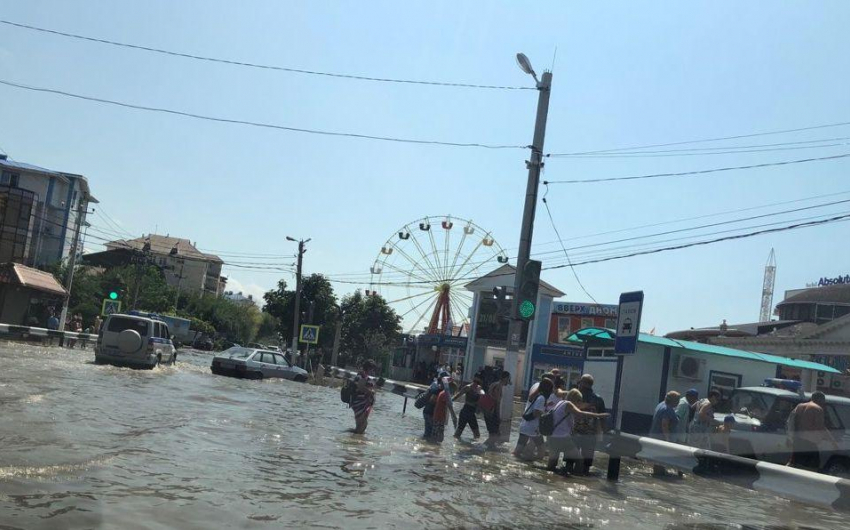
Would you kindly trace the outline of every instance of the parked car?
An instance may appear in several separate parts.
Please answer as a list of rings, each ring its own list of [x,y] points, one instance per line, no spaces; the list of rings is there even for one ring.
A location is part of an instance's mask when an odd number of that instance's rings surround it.
[[[199,337],[192,343],[192,348],[205,351],[211,351],[214,347],[214,343],[212,339],[208,337]]]
[[[271,377],[283,378],[300,382],[306,382],[309,375],[307,371],[291,364],[288,359],[279,353],[269,350],[255,348],[233,347],[213,357],[211,370],[214,374],[253,379],[259,379]]]
[[[100,329],[95,347],[95,362],[117,365],[151,369],[161,363],[175,363],[177,355],[167,323],[152,318],[125,314],[115,314],[107,317]]]
[[[733,454],[786,465],[790,456],[790,442],[786,426],[790,413],[797,405],[810,399],[810,394],[791,391],[786,388],[765,387],[744,387],[735,389],[729,399],[726,412],[715,413],[716,423],[722,423],[727,413],[733,414],[736,421],[730,434],[729,443],[730,450]],[[850,399],[838,396],[826,395],[826,423],[838,443],[838,451],[828,444],[821,447],[821,459],[819,471],[844,478],[850,478]]]

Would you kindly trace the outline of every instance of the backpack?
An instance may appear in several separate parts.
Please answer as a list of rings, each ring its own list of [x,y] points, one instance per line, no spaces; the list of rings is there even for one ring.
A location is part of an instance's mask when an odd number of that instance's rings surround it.
[[[424,408],[430,399],[431,395],[429,391],[423,391],[418,394],[414,402],[415,408],[420,409]]]
[[[554,411],[558,409],[554,409],[551,411],[546,412],[540,415],[538,429],[539,433],[544,436],[551,436],[554,432],[555,428],[563,422],[569,415],[569,413],[565,411],[564,415],[556,424],[554,421]]]
[[[340,393],[340,398],[342,402],[350,405],[355,391],[356,385],[353,380],[348,380],[342,387]]]

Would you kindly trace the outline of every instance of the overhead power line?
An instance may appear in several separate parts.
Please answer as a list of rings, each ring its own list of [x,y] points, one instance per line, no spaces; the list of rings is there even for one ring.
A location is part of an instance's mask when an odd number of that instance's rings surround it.
[[[24,90],[47,93],[98,103],[151,112],[163,113],[196,119],[222,123],[234,124],[308,134],[373,140],[400,143],[494,149],[527,149],[525,145],[498,145],[475,143],[454,142],[382,136],[302,128],[251,121],[216,117],[157,107],[153,107],[82,95],[55,89],[25,85],[0,79],[0,84]]]
[[[821,157],[775,162],[747,165],[716,168],[683,172],[661,173],[619,177],[610,177],[590,179],[580,179],[564,180],[544,181],[544,184],[576,184],[606,182],[649,179],[682,176],[694,176],[722,172],[780,166],[822,161],[841,159],[850,157],[850,153]]]
[[[620,152],[661,147],[665,147],[703,143],[727,140],[731,140],[790,133],[846,126],[850,125],[850,121],[827,124],[823,124],[804,127],[775,130],[744,134],[690,140],[625,147],[566,153],[558,153],[552,154],[560,156],[587,155]]]
[[[418,80],[367,76],[303,69],[241,61],[198,55],[98,38],[65,32],[0,19],[0,23],[19,28],[69,38],[166,55],[208,62],[258,69],[353,80],[400,84],[423,85],[445,87],[503,90],[536,90],[536,87],[520,86],[509,86],[453,82]]]
[[[673,246],[638,251],[620,255],[610,256],[572,263],[572,266],[578,266],[633,257],[713,244],[732,240],[743,239],[767,234],[794,230],[850,220],[850,213],[838,215],[829,218],[797,223],[780,227],[721,237],[713,239],[696,241]],[[373,285],[394,285],[403,286],[425,282],[412,281],[408,282],[373,282]],[[328,280],[337,283],[362,285],[365,283],[359,281],[337,280],[330,279]],[[569,267],[569,263],[543,268],[545,270],[554,270]],[[453,278],[453,281],[474,280],[474,277]],[[511,276],[515,273],[511,272],[492,276]]]
[[[745,154],[784,151],[792,151],[840,147],[850,145],[846,142],[835,143],[789,147],[782,147],[758,149],[736,149],[733,147],[724,147],[727,150],[706,152],[702,151],[698,152],[677,152],[665,154],[652,154],[648,151],[641,151],[592,155],[551,155],[552,157],[576,159],[604,159],[627,158],[658,158],[692,156],[706,156],[736,154]]]

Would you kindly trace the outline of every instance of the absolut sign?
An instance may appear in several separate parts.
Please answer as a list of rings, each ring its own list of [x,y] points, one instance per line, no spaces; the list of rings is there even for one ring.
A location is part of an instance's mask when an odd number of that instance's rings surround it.
[[[819,287],[833,285],[850,284],[850,275],[846,275],[833,278],[822,277],[819,281],[817,285]]]

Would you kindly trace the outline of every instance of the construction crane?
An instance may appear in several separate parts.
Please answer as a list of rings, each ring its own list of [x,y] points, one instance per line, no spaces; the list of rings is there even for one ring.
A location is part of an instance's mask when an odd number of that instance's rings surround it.
[[[776,265],[774,249],[772,247],[765,267],[759,321],[766,322],[771,320],[775,279]]]

